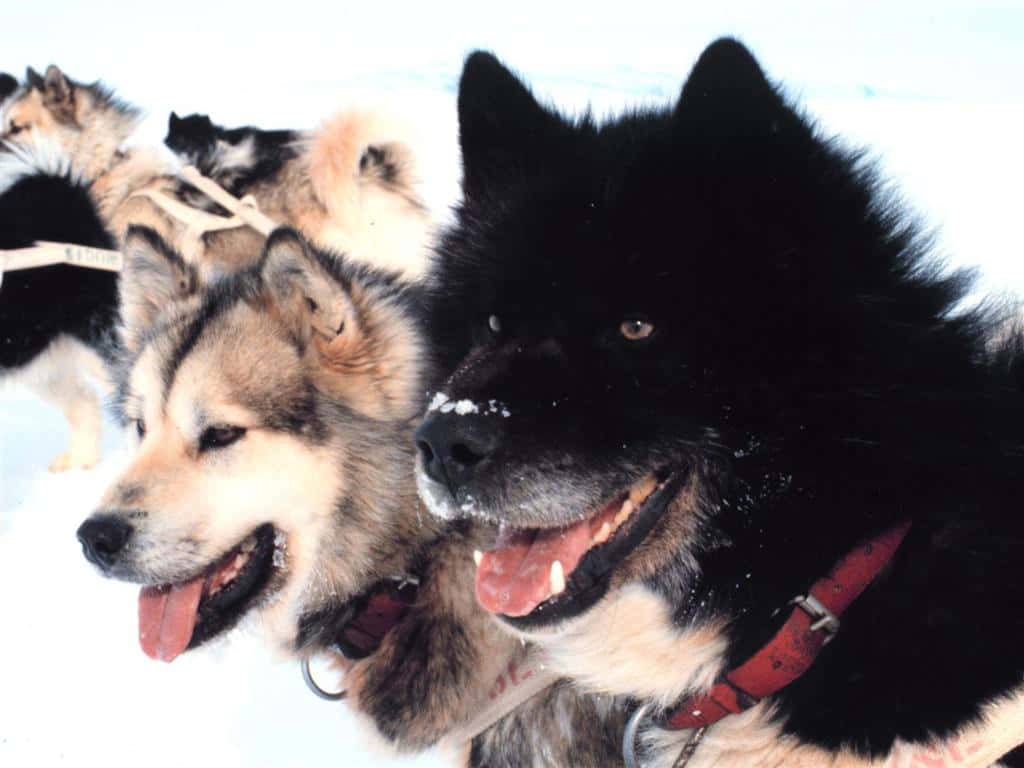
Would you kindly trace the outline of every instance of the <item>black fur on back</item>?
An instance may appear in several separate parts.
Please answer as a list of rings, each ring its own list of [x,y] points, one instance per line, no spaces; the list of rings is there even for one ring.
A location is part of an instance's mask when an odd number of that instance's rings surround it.
[[[201,173],[215,180],[236,197],[244,196],[253,184],[270,179],[278,173],[284,164],[298,155],[297,140],[300,134],[291,130],[264,130],[250,126],[228,129],[213,123],[207,115],[193,114],[182,118],[171,112],[165,144],[177,155],[196,166]],[[253,163],[248,168],[234,167],[226,169],[221,166],[217,146],[218,140],[234,147],[249,139],[253,142]]]
[[[512,415],[502,423],[501,450],[479,468],[472,491],[517,525],[517,482],[541,476],[552,509],[559,508],[555,489],[604,482],[608,491],[627,486],[639,467],[687,466],[701,488],[702,531],[646,582],[669,601],[680,626],[718,616],[728,620],[729,665],[738,665],[770,638],[787,612],[774,616],[857,544],[904,519],[914,524],[892,565],[843,618],[843,630],[805,677],[776,696],[785,730],[810,743],[883,754],[899,739],[948,735],[979,714],[980,705],[1024,682],[1024,513],[1024,404],[1019,336],[992,350],[1010,310],[989,304],[973,310],[959,309],[971,286],[971,274],[946,270],[864,153],[823,135],[766,80],[751,54],[736,41],[721,39],[700,56],[675,106],[636,111],[600,123],[588,114],[573,121],[539,105],[525,87],[489,54],[475,53],[467,61],[458,97],[466,197],[443,241],[432,322],[433,338],[448,372],[472,354],[444,389],[450,397],[505,403]],[[654,324],[652,337],[627,343],[617,329],[633,318]],[[490,316],[500,319],[500,333],[488,328]]]
[[[5,272],[0,290],[0,369],[12,368],[26,364],[39,354],[60,334],[68,334],[86,343],[109,358],[115,351],[114,327],[117,314],[117,273],[65,265]],[[27,247],[40,239],[103,248],[114,248],[114,242],[100,220],[85,185],[63,176],[39,173],[21,178],[0,195],[0,250]]]
[[[0,105],[18,88],[18,82],[14,77],[7,73],[0,73]]]

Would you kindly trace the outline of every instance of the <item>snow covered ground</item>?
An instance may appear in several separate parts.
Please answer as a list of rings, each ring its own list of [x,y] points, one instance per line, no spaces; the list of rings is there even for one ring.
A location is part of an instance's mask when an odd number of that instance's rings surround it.
[[[351,99],[383,101],[408,112],[437,142],[435,192],[439,198],[451,193],[454,88],[462,57],[472,47],[490,47],[530,79],[543,97],[578,109],[590,101],[598,113],[635,103],[665,102],[676,95],[685,73],[704,45],[719,34],[737,34],[752,46],[769,71],[827,127],[873,149],[906,198],[937,233],[939,251],[956,264],[981,266],[984,289],[1024,292],[1024,247],[1020,233],[1024,163],[1024,95],[1019,78],[1024,69],[1024,8],[1013,2],[804,4],[795,2],[688,4],[672,1],[605,4],[527,0],[494,8],[480,2],[335,4],[327,8],[302,0],[273,7],[252,4],[243,9],[189,0],[152,8],[120,1],[24,3],[4,10],[0,35],[0,69],[20,73],[28,63],[40,70],[53,60],[79,79],[103,78],[152,115],[144,135],[159,140],[168,110],[209,112],[219,123],[309,127]],[[223,644],[163,666],[146,659],[136,645],[136,589],[99,578],[82,558],[73,533],[127,455],[127,445],[112,426],[105,435],[105,462],[95,471],[52,476],[41,469],[66,443],[66,428],[58,413],[21,389],[0,390],[0,666],[0,766],[193,766],[442,765],[437,756],[391,763],[372,751],[342,707],[317,700],[307,692],[294,665],[269,660],[258,637],[236,633]]]

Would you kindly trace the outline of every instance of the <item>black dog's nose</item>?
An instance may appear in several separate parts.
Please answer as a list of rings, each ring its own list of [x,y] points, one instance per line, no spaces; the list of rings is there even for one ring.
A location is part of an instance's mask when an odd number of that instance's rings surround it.
[[[458,488],[469,483],[479,465],[496,451],[501,442],[500,420],[493,414],[450,414],[431,413],[415,433],[415,441],[421,457],[424,470],[431,479],[446,486],[454,496]]]
[[[131,525],[114,516],[101,516],[87,519],[77,531],[77,537],[82,545],[84,557],[105,571],[112,567],[128,541],[133,529]]]

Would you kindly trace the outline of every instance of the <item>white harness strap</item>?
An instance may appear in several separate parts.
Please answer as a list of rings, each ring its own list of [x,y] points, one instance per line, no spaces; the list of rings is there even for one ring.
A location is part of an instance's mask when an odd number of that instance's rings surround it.
[[[195,209],[161,192],[155,191],[144,191],[132,196],[147,198],[174,219],[187,227],[183,240],[184,257],[194,259],[201,254],[203,235],[208,232],[232,229],[248,225],[266,237],[278,226],[274,221],[259,211],[254,199],[250,196],[239,200],[190,165],[180,172],[181,177],[234,215],[227,218]],[[123,267],[123,255],[115,250],[94,248],[72,244],[41,241],[33,246],[19,249],[0,250],[0,286],[2,286],[4,272],[63,264],[119,272]]]
[[[254,199],[250,195],[240,201],[210,179],[204,176],[193,166],[186,166],[180,172],[180,177],[230,212],[232,216],[224,217],[193,208],[159,191],[149,190],[138,193],[135,197],[145,197],[174,219],[185,225],[186,229],[182,241],[183,256],[188,260],[195,261],[203,254],[202,238],[205,233],[249,226],[266,237],[279,225],[259,211]]]
[[[9,250],[0,250],[0,287],[5,272],[63,264],[110,271],[120,271],[123,266],[123,257],[120,251],[95,248],[72,244],[41,241],[35,245],[25,248]]]
[[[248,196],[240,200],[236,198],[210,179],[204,176],[194,166],[185,166],[178,175],[192,185],[261,234],[267,236],[277,227],[277,223],[259,211],[253,198]]]
[[[497,678],[486,703],[478,714],[469,721],[454,729],[442,740],[441,746],[457,750],[465,747],[478,735],[558,680],[558,676],[538,662],[534,654],[529,654],[523,659],[511,662],[503,673]]]
[[[930,747],[899,745],[878,768],[988,768],[998,763],[1000,758],[1024,743],[1024,688],[1012,698],[1005,699],[985,709],[982,722],[967,727],[956,737]]]

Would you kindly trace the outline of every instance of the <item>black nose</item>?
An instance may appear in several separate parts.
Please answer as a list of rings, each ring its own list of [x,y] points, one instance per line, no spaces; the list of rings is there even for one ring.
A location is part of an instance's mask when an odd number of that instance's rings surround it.
[[[119,555],[123,550],[131,535],[133,527],[115,516],[98,516],[86,520],[77,531],[77,537],[82,545],[84,557],[105,571],[110,569],[116,562]]]
[[[416,432],[415,439],[426,474],[433,480],[446,486],[454,496],[459,488],[468,484],[483,461],[493,455],[501,443],[501,428],[499,416],[492,414],[446,414],[434,413],[429,415]]]

